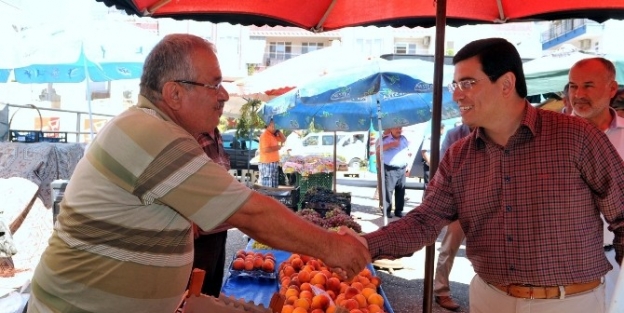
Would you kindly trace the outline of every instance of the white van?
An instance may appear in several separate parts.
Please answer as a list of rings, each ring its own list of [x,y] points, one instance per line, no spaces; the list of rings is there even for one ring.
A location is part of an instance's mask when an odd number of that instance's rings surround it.
[[[336,132],[336,146],[337,156],[345,161],[350,167],[358,163],[360,164],[367,159],[367,150],[368,132],[364,131],[362,132]],[[306,155],[318,155],[329,156],[333,155],[334,147],[334,132],[319,132],[317,133],[310,133],[302,139],[302,148],[297,151],[293,151],[293,154]]]

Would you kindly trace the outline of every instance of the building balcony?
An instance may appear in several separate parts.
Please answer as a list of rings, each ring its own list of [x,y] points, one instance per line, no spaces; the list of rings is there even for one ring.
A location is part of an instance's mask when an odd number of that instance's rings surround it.
[[[585,37],[593,37],[601,33],[603,29],[603,25],[588,19],[571,19],[565,20],[554,21],[549,29],[542,33],[542,50],[548,50],[573,40],[578,40],[585,39]]]

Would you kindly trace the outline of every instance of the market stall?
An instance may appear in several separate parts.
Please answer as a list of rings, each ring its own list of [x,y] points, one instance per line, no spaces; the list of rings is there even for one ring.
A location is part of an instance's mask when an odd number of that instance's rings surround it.
[[[280,291],[280,283],[278,274],[273,278],[268,278],[236,275],[232,275],[232,271],[230,271],[223,285],[222,290],[223,294],[247,301],[252,301],[256,304],[261,304],[268,308],[273,294]],[[244,251],[258,252],[264,254],[270,253],[275,257],[276,271],[279,271],[279,265],[287,261],[292,255],[291,253],[279,250],[254,249],[254,240],[251,240]],[[383,290],[382,286],[378,286],[377,292],[383,299],[383,311],[387,313],[394,313],[394,312]],[[377,276],[374,269],[370,264],[368,270],[373,276]],[[233,267],[230,264],[230,269]]]

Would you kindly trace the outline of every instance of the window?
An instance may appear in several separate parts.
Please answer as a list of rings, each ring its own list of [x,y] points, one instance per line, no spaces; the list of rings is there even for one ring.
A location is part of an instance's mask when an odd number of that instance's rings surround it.
[[[356,46],[358,50],[365,54],[370,55],[380,55],[383,48],[383,40],[381,39],[357,39],[356,42]]]
[[[322,144],[326,146],[330,145],[333,146],[334,140],[334,136],[332,135],[326,136],[328,135],[323,135],[322,138]]]
[[[286,60],[291,58],[292,49],[291,44],[291,42],[270,42],[269,47],[269,57],[270,59],[281,60]]]
[[[394,53],[399,54],[416,54],[416,44],[414,43],[395,43],[395,49]]]
[[[318,136],[311,136],[307,138],[302,142],[303,146],[317,146],[318,144]]]
[[[302,42],[302,47],[301,54],[304,54],[312,51],[319,50],[323,48],[323,43],[308,43],[304,42],[303,44]]]

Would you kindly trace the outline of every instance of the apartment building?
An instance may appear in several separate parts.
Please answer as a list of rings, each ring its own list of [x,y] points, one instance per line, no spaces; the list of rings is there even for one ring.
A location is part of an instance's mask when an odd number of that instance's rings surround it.
[[[567,20],[560,20],[551,22],[543,32],[541,38],[542,44],[542,48],[545,52],[559,49],[566,46],[585,51],[600,54],[623,54],[620,44],[621,33],[624,28],[624,21],[618,20],[609,20],[603,23],[598,23],[588,19],[571,19]]]

